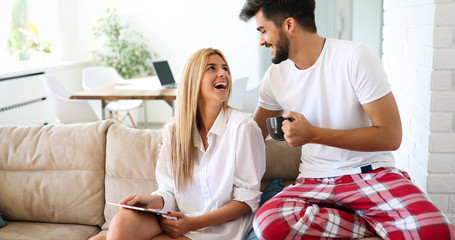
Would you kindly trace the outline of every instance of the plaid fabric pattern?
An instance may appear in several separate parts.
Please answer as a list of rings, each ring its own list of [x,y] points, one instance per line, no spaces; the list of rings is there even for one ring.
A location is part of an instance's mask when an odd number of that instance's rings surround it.
[[[256,235],[261,239],[273,240],[280,239],[307,239],[362,238],[376,236],[386,239],[455,239],[455,228],[426,196],[423,192],[410,182],[408,174],[395,168],[380,168],[367,173],[328,178],[306,178],[298,180],[264,204],[256,214],[253,224]]]

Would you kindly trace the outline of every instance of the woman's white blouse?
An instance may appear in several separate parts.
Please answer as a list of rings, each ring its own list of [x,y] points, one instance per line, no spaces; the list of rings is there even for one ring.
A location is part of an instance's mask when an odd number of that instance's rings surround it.
[[[193,132],[193,137],[195,152],[193,176],[187,187],[186,191],[177,191],[168,159],[169,135],[168,130],[164,131],[162,147],[156,170],[156,176],[159,189],[151,194],[163,196],[164,204],[163,211],[180,211],[190,217],[198,216],[213,211],[234,200],[246,203],[251,207],[252,212],[229,222],[187,233],[186,236],[192,239],[243,239],[245,235],[251,228],[251,223],[253,216],[259,205],[261,193],[260,188],[261,179],[265,171],[265,146],[261,132],[255,121],[245,114],[233,109],[228,109],[226,112],[222,110],[208,134],[208,148],[204,149],[202,140],[196,128]]]

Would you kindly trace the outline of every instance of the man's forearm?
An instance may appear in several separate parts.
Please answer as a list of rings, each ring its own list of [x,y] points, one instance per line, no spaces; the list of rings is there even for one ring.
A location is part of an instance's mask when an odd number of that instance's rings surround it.
[[[395,132],[379,127],[372,126],[370,127],[348,130],[338,130],[319,128],[315,128],[316,133],[313,135],[314,137],[310,142],[356,151],[392,151],[398,149],[401,144],[402,135],[400,131]]]

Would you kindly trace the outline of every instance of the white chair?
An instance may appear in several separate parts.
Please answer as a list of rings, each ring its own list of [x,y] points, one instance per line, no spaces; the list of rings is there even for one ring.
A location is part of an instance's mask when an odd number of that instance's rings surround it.
[[[110,67],[91,67],[83,69],[82,74],[82,85],[84,89],[88,89],[107,84],[116,82],[123,79],[117,72],[114,68]],[[140,107],[143,102],[142,100],[121,100],[117,101],[113,101],[108,103],[105,108],[109,111],[110,118],[112,118],[112,114],[115,114],[117,123],[120,124],[124,120],[120,121],[119,112],[126,112],[127,117],[128,116],[133,127],[136,128],[136,125],[129,111],[131,111]]]
[[[243,109],[244,105],[244,98],[248,81],[249,77],[243,77],[237,79],[233,81],[232,86],[231,95],[228,104],[230,106],[239,109]]]
[[[53,111],[61,123],[78,123],[99,121],[100,119],[88,102],[89,101],[83,100],[74,100],[69,98],[72,94],[72,92],[63,87],[59,81],[55,77],[49,76],[42,76],[39,78],[43,81],[46,93],[47,99]]]

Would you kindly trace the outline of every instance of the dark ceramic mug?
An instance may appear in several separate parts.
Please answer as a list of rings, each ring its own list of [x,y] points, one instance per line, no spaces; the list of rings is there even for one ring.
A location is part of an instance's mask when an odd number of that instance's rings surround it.
[[[271,137],[276,140],[283,141],[284,141],[284,134],[282,130],[282,123],[284,120],[288,120],[292,122],[295,119],[291,118],[284,118],[283,116],[280,116],[276,117],[268,118],[266,121],[268,131]]]

